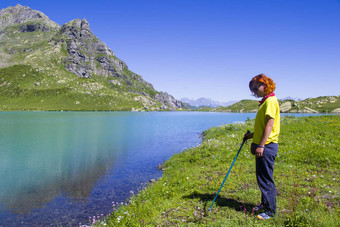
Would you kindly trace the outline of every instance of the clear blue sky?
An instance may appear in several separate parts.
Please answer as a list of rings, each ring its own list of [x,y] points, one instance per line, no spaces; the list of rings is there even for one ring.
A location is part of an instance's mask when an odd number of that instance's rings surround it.
[[[61,25],[76,18],[87,18],[93,33],[113,51],[117,57],[126,62],[130,70],[140,75],[158,90],[167,92],[178,99],[185,97],[192,98],[208,97],[218,101],[238,100],[251,98],[247,83],[254,76],[262,72],[273,78],[277,85],[276,93],[279,99],[287,96],[303,98],[331,95],[340,95],[340,0],[95,0],[64,0],[52,1],[30,0],[0,0],[0,9],[19,4],[41,11],[54,21]]]

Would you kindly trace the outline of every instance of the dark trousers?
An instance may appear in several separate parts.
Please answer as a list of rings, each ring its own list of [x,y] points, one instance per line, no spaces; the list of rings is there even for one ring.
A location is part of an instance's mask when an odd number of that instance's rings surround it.
[[[273,174],[275,159],[277,154],[278,148],[278,143],[271,143],[266,145],[263,153],[263,157],[256,158],[256,172],[257,182],[262,194],[261,199],[262,204],[264,209],[267,213],[267,214],[271,216],[275,215],[276,211],[276,189],[275,184],[273,180]]]

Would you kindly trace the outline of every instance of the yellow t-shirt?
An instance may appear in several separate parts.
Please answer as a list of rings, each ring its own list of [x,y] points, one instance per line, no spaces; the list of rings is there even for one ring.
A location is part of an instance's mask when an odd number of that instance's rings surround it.
[[[271,96],[266,99],[259,108],[255,120],[254,128],[253,141],[255,144],[259,144],[263,135],[265,127],[266,121],[265,123],[266,116],[270,116],[269,117],[274,119],[274,123],[272,131],[269,136],[265,144],[268,144],[272,142],[274,143],[278,143],[278,141],[280,130],[280,115],[279,104],[277,99],[275,96]]]

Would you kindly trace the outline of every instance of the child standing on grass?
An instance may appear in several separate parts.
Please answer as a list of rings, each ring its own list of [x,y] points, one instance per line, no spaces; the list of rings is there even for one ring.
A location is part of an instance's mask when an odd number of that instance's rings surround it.
[[[261,192],[261,204],[254,208],[255,211],[263,211],[256,217],[261,220],[272,218],[276,213],[276,191],[275,184],[273,180],[273,174],[274,164],[278,149],[278,139],[280,131],[280,113],[278,101],[274,94],[275,84],[272,79],[263,74],[259,74],[253,78],[249,83],[249,87],[254,96],[258,97],[262,97],[257,114],[255,119],[254,132],[245,134],[243,139],[247,140],[252,138],[253,142],[251,146],[251,151],[256,157],[256,172],[257,182]]]

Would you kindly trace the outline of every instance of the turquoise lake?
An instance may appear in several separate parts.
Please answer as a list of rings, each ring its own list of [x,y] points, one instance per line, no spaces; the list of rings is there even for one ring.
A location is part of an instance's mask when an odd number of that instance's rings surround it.
[[[125,202],[129,196],[131,191],[137,192],[151,179],[158,179],[163,174],[156,167],[174,154],[201,143],[200,135],[203,131],[212,127],[230,123],[241,122],[255,117],[254,113],[219,113],[197,112],[147,112],[143,113],[131,112],[0,112],[0,180],[0,226],[58,226],[88,224],[89,217],[107,215],[112,211],[112,202]]]

